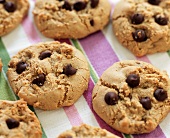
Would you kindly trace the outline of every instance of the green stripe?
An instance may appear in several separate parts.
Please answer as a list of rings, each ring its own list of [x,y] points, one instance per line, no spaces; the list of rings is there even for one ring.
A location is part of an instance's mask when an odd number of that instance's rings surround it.
[[[9,55],[3,43],[1,37],[0,40],[0,58],[2,59],[3,65],[3,71],[0,75],[0,99],[7,100],[14,100],[19,98],[16,95],[15,97],[7,82],[4,75],[3,73],[4,72],[6,74],[8,67],[8,62],[9,64],[10,59]],[[47,138],[47,137],[42,127],[42,131],[43,133],[42,138]],[[36,114],[34,108],[31,106],[28,107]]]
[[[123,135],[127,138],[132,138],[131,135],[125,134]]]
[[[170,50],[166,52],[168,53],[169,57],[170,55]]]
[[[15,97],[13,93],[12,95],[10,88],[9,88],[6,80],[2,72],[0,74],[0,100],[7,100],[14,101],[15,99]]]
[[[90,74],[94,82],[97,83],[98,79],[98,77],[95,72],[94,69],[93,69],[91,64],[89,62]],[[71,41],[77,49],[81,51],[84,55],[86,55],[84,51],[79,44],[77,40],[71,39]]]
[[[10,59],[10,58],[7,52],[1,39],[0,37],[0,57],[3,63],[3,68],[1,73],[0,74],[0,79],[1,77],[0,82],[0,87],[1,85],[0,90],[0,99],[7,100],[15,100],[16,98],[9,86],[5,78],[5,75],[8,67],[7,65]],[[4,71],[4,75],[3,73]]]
[[[98,79],[98,77],[91,64],[89,64],[90,68],[90,75],[91,75],[94,82],[97,83]],[[77,49],[81,51],[84,55],[86,55],[83,49],[79,43],[78,40],[72,39],[71,40],[71,41]],[[131,135],[123,134],[125,138],[131,138]]]

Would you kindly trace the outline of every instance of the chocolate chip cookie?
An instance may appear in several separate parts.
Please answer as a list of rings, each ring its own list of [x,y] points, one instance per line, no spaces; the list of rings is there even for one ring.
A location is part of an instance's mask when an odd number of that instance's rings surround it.
[[[22,100],[14,101],[12,101],[0,100],[0,123],[1,121],[0,128],[0,137],[5,138],[42,138],[42,133],[39,121],[36,116],[28,107],[26,102]]]
[[[66,130],[68,131],[64,132],[57,137],[58,138],[79,138],[77,137],[84,138],[119,138],[119,137],[107,131],[107,130],[96,127],[90,126],[86,124],[82,124],[81,126],[77,126],[72,128],[71,130]]]
[[[103,29],[104,26],[108,23],[111,7],[108,1],[109,0],[37,0],[35,4],[35,7],[33,11],[35,23],[40,32],[47,37],[54,38],[82,38],[99,30]]]
[[[170,24],[169,20],[170,14],[170,1],[168,0],[121,0],[115,7],[113,15],[113,30],[115,34],[115,35],[121,44],[130,50],[134,55],[139,56],[143,56],[147,54],[151,54],[159,52],[164,52],[168,50],[170,50],[170,41],[169,37],[170,31]]]
[[[52,110],[61,107],[65,106],[69,106],[76,102],[86,89],[87,89],[90,75],[89,71],[88,64],[84,56],[80,51],[68,44],[55,41],[51,42],[39,43],[22,50],[11,59],[7,73],[8,78],[11,86],[14,92],[21,98],[28,102],[28,104],[41,109],[48,110]]]
[[[28,13],[29,5],[28,0],[0,0],[0,36],[2,36],[8,34],[10,32],[19,25],[22,20],[26,15]]]
[[[165,71],[161,71],[150,64],[145,62],[133,60],[124,60],[126,61],[121,61],[114,64],[104,72],[94,88],[92,96],[93,107],[96,113],[109,125],[115,129],[121,132],[129,134],[135,134],[148,133],[154,130],[157,126],[166,116],[170,110],[170,79]]]

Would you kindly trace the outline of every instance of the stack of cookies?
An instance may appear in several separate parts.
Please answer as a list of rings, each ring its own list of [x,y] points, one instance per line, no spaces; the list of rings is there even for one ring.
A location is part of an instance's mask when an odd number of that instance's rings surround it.
[[[11,59],[8,65],[7,75],[9,83],[14,93],[18,96],[20,100],[14,101],[0,100],[0,137],[7,138],[42,138],[42,132],[39,120],[33,112],[28,108],[27,104],[43,110],[56,110],[63,107],[73,105],[83,94],[87,90],[90,77],[90,71],[87,59],[78,49],[66,43],[61,43],[56,40],[51,42],[43,42],[29,46],[21,50],[15,55]],[[104,72],[94,87],[92,94],[92,106],[97,115],[115,130],[128,134],[139,134],[152,132],[167,115],[170,110],[170,79],[166,72],[160,70],[148,63],[135,60],[125,60],[115,63]],[[170,2],[166,0],[122,0],[116,6],[112,18],[113,32],[122,45],[129,49],[135,56],[142,56],[159,52],[163,52],[170,49],[169,32]],[[84,38],[104,28],[109,22],[111,6],[107,0],[37,0],[33,12],[34,20],[37,28],[44,36],[55,39],[72,38],[77,39]],[[28,0],[0,0],[0,37],[9,33],[20,24],[23,19],[27,14],[29,9],[29,4]],[[87,125],[83,123],[81,126],[75,127],[60,134],[57,138],[87,138],[85,137],[94,138],[98,137],[105,138],[117,138],[119,137],[103,129]],[[3,66],[0,59],[0,71]]]

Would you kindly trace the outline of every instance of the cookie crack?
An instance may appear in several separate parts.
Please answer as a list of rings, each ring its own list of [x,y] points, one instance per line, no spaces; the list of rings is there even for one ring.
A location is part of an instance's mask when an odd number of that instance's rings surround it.
[[[126,18],[126,16],[124,15],[120,15],[112,19],[114,22],[114,20],[118,20],[120,18]]]
[[[114,89],[119,92],[119,87],[118,89],[117,85],[113,84],[112,85],[108,83],[101,79],[100,78],[101,84],[102,85],[109,88]]]
[[[83,21],[83,20],[79,14],[77,14],[79,19],[80,19],[81,23],[85,26],[88,32],[90,32],[89,28],[85,21]]]

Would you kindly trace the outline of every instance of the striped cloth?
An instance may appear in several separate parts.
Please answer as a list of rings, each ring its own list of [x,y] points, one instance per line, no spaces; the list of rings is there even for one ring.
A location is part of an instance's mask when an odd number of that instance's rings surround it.
[[[134,135],[126,135],[116,131],[110,127],[101,119],[95,113],[92,108],[92,99],[91,97],[93,88],[98,79],[105,70],[114,63],[120,60],[131,59],[135,59],[148,62],[161,69],[162,70],[166,70],[170,76],[170,52],[159,53],[142,57],[143,58],[137,58],[130,52],[125,48],[120,45],[112,32],[112,28],[111,23],[102,31],[100,31],[83,39],[79,40],[68,39],[66,40],[60,40],[71,44],[84,53],[89,63],[90,67],[90,71],[91,75],[88,89],[75,104],[69,107],[65,107],[58,110],[50,111],[44,111],[30,107],[34,111],[38,117],[41,123],[43,132],[43,138],[55,138],[60,133],[66,130],[71,128],[72,126],[76,126],[81,124],[86,123],[93,126],[98,126],[104,128],[113,133],[123,138],[166,138],[170,137],[170,124],[167,123],[170,121],[170,115],[168,115],[164,121],[152,132],[150,134]],[[34,24],[32,16],[32,10],[34,6],[34,0],[29,0],[31,5],[28,17],[24,19],[24,20],[14,31],[9,34],[5,36],[0,38],[0,59],[1,57],[4,65],[2,73],[0,75],[0,99],[12,100],[16,100],[17,98],[13,93],[8,83],[6,75],[7,65],[11,57],[17,53],[20,50],[32,44],[43,41],[52,41],[52,39],[46,38],[39,33]],[[112,7],[112,12],[115,4],[120,0],[110,0]]]

